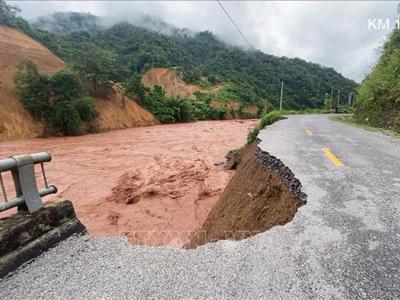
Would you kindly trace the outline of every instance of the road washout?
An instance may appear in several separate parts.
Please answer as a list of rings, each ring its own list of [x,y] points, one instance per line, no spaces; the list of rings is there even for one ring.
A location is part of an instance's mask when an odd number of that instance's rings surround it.
[[[230,162],[232,167],[237,167],[237,171],[227,186],[224,192],[209,214],[202,227],[190,237],[190,241],[183,246],[187,249],[195,248],[207,243],[225,239],[240,240],[265,231],[276,225],[284,225],[292,220],[299,207],[305,204],[307,195],[301,191],[301,184],[288,167],[283,164],[279,159],[260,149],[257,142],[253,142],[231,157],[234,162]]]
[[[235,172],[220,165],[229,150],[239,148],[244,144],[249,130],[255,126],[256,120],[231,120],[227,121],[211,121],[132,128],[122,130],[76,137],[67,137],[0,142],[0,158],[18,154],[48,151],[53,155],[53,162],[46,164],[48,182],[59,187],[59,193],[45,200],[67,199],[72,201],[78,217],[87,228],[90,234],[96,236],[126,236],[131,243],[154,246],[167,245],[181,246],[188,242],[191,235],[200,228]],[[8,191],[11,196],[12,186],[11,176],[4,176]],[[39,180],[38,185],[43,187],[43,182]]]

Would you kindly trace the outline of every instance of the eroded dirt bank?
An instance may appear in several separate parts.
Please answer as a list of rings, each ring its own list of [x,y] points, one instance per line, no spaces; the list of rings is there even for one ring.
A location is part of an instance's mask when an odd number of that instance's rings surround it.
[[[174,69],[170,68],[152,68],[145,72],[142,79],[142,83],[147,87],[161,86],[166,92],[167,96],[178,96],[189,99],[196,99],[195,92],[208,93],[215,93],[224,86],[220,84],[207,88],[203,88],[198,85],[185,83],[182,79],[178,72]]]
[[[216,162],[223,161],[227,152],[244,144],[249,129],[255,125],[254,120],[234,120],[230,121],[207,121],[192,123],[132,128],[124,130],[74,137],[23,140],[0,142],[0,157],[47,150],[53,154],[53,161],[46,166],[49,183],[54,184],[60,189],[57,198],[68,199],[72,201],[78,216],[88,229],[91,234],[97,236],[126,235],[132,243],[138,244],[157,245],[173,244],[182,245],[187,242],[191,232],[199,229],[231,178],[234,171],[224,170],[222,166],[214,166]],[[6,183],[11,191],[10,176],[6,176]]]
[[[54,73],[65,65],[63,61],[38,42],[34,40],[30,37],[12,28],[0,25],[0,137],[0,141],[37,137],[49,134],[54,135],[56,134],[46,131],[42,122],[33,118],[25,109],[18,98],[14,82],[14,77],[17,70],[17,66],[22,62],[28,59],[36,64],[40,72],[49,75]],[[94,97],[95,102],[99,115],[94,124],[95,131],[106,131],[125,128],[158,124],[158,122],[153,115],[134,100],[123,94],[120,88],[114,87],[114,92],[106,100],[102,97]]]
[[[190,242],[186,244],[184,248],[194,248],[207,243],[225,239],[239,240],[267,230],[276,225],[282,225],[291,221],[300,206],[306,203],[306,196],[301,190],[301,185],[292,172],[278,159],[259,149],[256,142],[242,149],[236,160],[238,165],[237,170],[218,202],[214,206],[200,230],[192,236]]]

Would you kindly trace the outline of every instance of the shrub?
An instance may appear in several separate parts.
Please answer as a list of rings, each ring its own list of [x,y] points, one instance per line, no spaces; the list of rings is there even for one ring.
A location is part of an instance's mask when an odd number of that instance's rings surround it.
[[[64,98],[73,99],[79,98],[82,94],[83,90],[79,77],[77,75],[67,68],[63,68],[58,71],[48,78],[48,82],[52,92],[56,97],[60,97]]]
[[[329,113],[329,110],[325,109],[315,108],[306,108],[308,109],[300,110],[283,110],[282,113],[284,115],[289,115],[306,114],[322,114]]]
[[[284,115],[290,115],[301,114],[305,113],[303,111],[293,110],[283,110],[282,113]]]
[[[165,92],[160,86],[155,86],[147,93],[145,97],[144,104],[155,116],[161,123],[169,123],[175,121],[174,116],[174,112],[171,108],[166,105],[166,97]]]
[[[202,120],[209,119],[210,110],[210,106],[205,102],[196,100],[197,101],[192,101],[193,103],[193,112],[197,120]]]
[[[52,107],[52,115],[48,116],[49,122],[52,128],[56,129],[61,132],[65,135],[76,135],[80,133],[80,127],[81,121],[78,113],[75,109],[71,101],[67,100],[60,100],[55,103]]]
[[[308,108],[304,110],[304,113],[307,114],[322,114],[329,113],[329,110],[316,108]]]
[[[190,100],[178,98],[179,97],[172,97],[166,99],[165,104],[168,107],[173,111],[173,117],[174,121],[180,122],[185,121],[193,121],[197,120],[196,116],[195,115],[194,105]]]
[[[268,113],[263,115],[260,119],[258,124],[253,130],[249,132],[247,139],[247,145],[251,144],[252,143],[256,140],[259,133],[259,132],[267,126],[270,125],[283,118],[282,114],[278,111],[272,111]]]
[[[139,101],[142,105],[144,102],[145,96],[148,89],[143,86],[142,81],[142,77],[139,73],[135,73],[123,84],[125,93],[126,93],[131,97],[139,100]]]
[[[14,79],[18,95],[22,104],[33,116],[39,118],[64,135],[75,135],[80,133],[80,127],[81,121],[89,121],[95,119],[98,114],[95,106],[91,98],[84,96],[82,86],[79,77],[69,69],[62,69],[58,71],[51,76],[44,75],[39,73],[35,65],[31,61],[26,61],[19,66]]]
[[[30,61],[25,61],[18,65],[16,74],[14,80],[19,98],[24,107],[35,117],[39,118],[43,118],[49,111],[50,106],[48,101],[49,95],[48,77],[39,73],[34,63]]]
[[[218,108],[210,107],[209,116],[210,119],[215,120],[223,120],[227,118],[228,114],[229,113],[227,108]]]
[[[253,130],[250,131],[247,137],[247,145],[249,145],[254,142],[257,138],[258,135],[260,131],[260,129],[257,125]]]
[[[389,37],[383,48],[381,56],[378,62],[372,70],[363,81],[359,89],[354,117],[355,121],[371,126],[384,128],[397,131],[400,131],[400,83],[399,79],[400,61],[400,29],[395,29]]]
[[[161,123],[181,122],[211,119],[225,119],[227,115],[227,109],[225,108],[216,109],[211,106],[211,98],[206,94],[197,93],[196,96],[197,100],[184,99],[179,97],[167,97],[164,90],[160,86],[155,86],[146,93],[144,101],[144,105],[152,112]]]
[[[94,101],[89,97],[83,97],[73,101],[73,106],[74,108],[77,112],[79,116],[82,121],[89,121],[93,120],[98,117],[98,112],[95,105]]]
[[[346,106],[342,106],[341,109],[342,113],[351,114],[353,114],[355,112],[355,108],[352,106],[344,105]]]

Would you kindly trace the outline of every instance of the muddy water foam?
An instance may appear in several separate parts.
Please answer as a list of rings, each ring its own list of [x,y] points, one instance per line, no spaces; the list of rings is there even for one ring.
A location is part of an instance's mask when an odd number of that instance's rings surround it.
[[[104,133],[73,137],[23,140],[0,143],[0,158],[17,154],[47,151],[52,152],[53,160],[46,167],[49,182],[60,188],[56,198],[68,199],[72,201],[78,216],[88,229],[90,234],[98,236],[125,235],[134,244],[161,245],[170,244],[183,245],[187,240],[189,234],[201,226],[232,176],[233,172],[213,164],[221,161],[229,150],[240,147],[244,144],[249,129],[255,125],[255,120],[232,120],[228,121],[213,121],[134,128]],[[6,178],[7,185],[11,186],[10,178]]]

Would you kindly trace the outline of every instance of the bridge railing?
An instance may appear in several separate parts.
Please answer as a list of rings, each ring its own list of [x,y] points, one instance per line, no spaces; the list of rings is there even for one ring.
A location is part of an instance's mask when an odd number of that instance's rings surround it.
[[[43,202],[41,198],[47,195],[57,193],[57,188],[51,184],[49,187],[47,180],[43,163],[51,161],[51,155],[47,152],[42,152],[29,155],[12,156],[8,158],[0,160],[0,184],[3,195],[4,202],[0,202],[0,212],[16,207],[20,210],[27,210],[32,213],[43,207]],[[15,188],[16,197],[11,199],[8,198],[2,175],[4,172],[11,172]],[[41,171],[45,185],[45,189],[38,190],[34,166],[34,165],[40,164]]]

